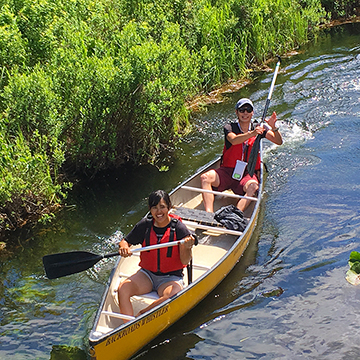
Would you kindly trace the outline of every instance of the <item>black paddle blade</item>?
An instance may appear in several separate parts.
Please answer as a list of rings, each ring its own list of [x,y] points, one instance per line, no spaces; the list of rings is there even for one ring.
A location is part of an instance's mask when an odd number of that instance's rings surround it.
[[[104,258],[104,256],[95,254],[89,252],[81,251],[73,251],[75,252],[70,252],[47,255],[43,257],[43,262],[46,274],[49,279],[53,279],[77,273],[85,270],[91,267],[99,261]]]
[[[258,134],[253,144],[252,149],[250,153],[249,160],[248,159],[247,169],[250,176],[253,176],[255,171],[255,168],[259,151],[260,147],[260,143],[262,136]]]

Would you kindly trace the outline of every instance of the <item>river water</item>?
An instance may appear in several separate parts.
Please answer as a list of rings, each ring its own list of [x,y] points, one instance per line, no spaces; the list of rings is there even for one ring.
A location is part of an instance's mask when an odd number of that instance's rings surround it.
[[[283,60],[269,109],[277,112],[284,143],[280,148],[264,142],[266,154],[265,158],[269,172],[266,180],[264,200],[257,229],[246,252],[229,276],[197,307],[156,339],[136,357],[141,360],[162,359],[360,359],[360,288],[349,284],[345,279],[350,251],[360,251],[359,235],[360,225],[360,168],[358,164],[360,151],[360,24],[350,24],[328,30],[314,43],[303,48],[301,53]],[[168,161],[169,171],[160,171],[151,165],[137,169],[127,168],[76,184],[67,201],[69,205],[50,226],[39,228],[35,231],[14,233],[6,252],[0,255],[0,272],[2,280],[0,287],[0,359],[25,359],[80,360],[87,358],[87,337],[114,260],[102,261],[89,271],[50,281],[43,275],[42,256],[52,253],[79,250],[106,253],[116,250],[111,236],[116,231],[127,233],[146,211],[146,197],[153,190],[161,188],[169,191],[200,167],[220,154],[223,146],[222,127],[224,122],[234,118],[234,105],[239,97],[251,97],[255,104],[256,116],[261,117],[273,73],[258,74],[253,83],[232,94],[226,94],[223,102],[209,107],[207,113],[194,119],[197,131],[182,142]]]

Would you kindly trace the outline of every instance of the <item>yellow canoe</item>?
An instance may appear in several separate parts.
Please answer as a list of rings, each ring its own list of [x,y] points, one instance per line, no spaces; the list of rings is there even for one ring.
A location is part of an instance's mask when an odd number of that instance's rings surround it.
[[[247,246],[256,225],[262,192],[263,176],[262,170],[260,176],[261,180],[257,198],[252,198],[252,202],[244,214],[249,222],[243,232],[229,230],[224,227],[220,227],[203,220],[209,214],[205,213],[202,202],[202,191],[200,181],[200,175],[212,168],[217,168],[220,164],[219,158],[199,170],[192,176],[172,191],[170,195],[175,213],[179,213],[187,227],[199,236],[199,244],[193,248],[192,270],[186,270],[184,279],[187,284],[184,289],[174,296],[151,310],[125,323],[123,319],[127,316],[121,315],[117,301],[117,289],[120,281],[136,272],[138,268],[139,257],[135,255],[127,258],[120,258],[112,271],[92,328],[89,336],[90,354],[92,360],[115,360],[128,359],[193,308],[215,288],[227,275],[239,260]],[[214,192],[215,198],[214,211],[225,205],[236,204],[239,198],[231,192],[218,193]],[[152,303],[158,295],[154,292],[143,296],[136,296],[131,298],[135,313]],[[187,272],[191,272],[189,280]],[[186,211],[191,215],[186,217]]]

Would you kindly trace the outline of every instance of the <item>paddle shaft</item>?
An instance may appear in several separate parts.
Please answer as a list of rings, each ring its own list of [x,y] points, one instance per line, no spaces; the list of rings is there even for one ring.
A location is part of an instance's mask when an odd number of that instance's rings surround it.
[[[247,169],[250,176],[253,176],[255,169],[257,159],[260,146],[260,142],[263,136],[263,135],[258,134],[253,144],[248,161]],[[278,61],[276,65],[273,77],[269,91],[261,121],[262,124],[265,120],[266,116],[269,106],[276,80],[280,65],[281,60],[279,56]]]
[[[264,122],[266,117],[267,112],[270,104],[270,102],[275,84],[276,80],[280,65],[281,59],[280,61],[280,57],[277,58],[279,59],[276,65],[273,77],[269,91],[265,106],[261,122]]]
[[[178,241],[152,245],[149,246],[132,249],[130,249],[132,253],[135,253],[140,252],[153,250],[163,248],[170,247],[178,245],[185,243],[185,240],[180,240]],[[113,253],[111,253],[103,255],[103,258],[108,258],[116,256],[119,256],[119,253],[117,252]]]

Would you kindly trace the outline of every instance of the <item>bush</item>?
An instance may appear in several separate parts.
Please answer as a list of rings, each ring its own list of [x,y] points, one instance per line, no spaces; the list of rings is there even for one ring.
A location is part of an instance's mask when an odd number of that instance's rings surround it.
[[[0,13],[0,68],[4,69],[6,68],[10,68],[16,65],[23,66],[25,63],[27,58],[26,53],[26,41],[23,40],[22,35],[20,31],[16,22],[16,17],[11,12],[8,5],[6,5],[1,8]]]
[[[0,234],[7,229],[13,230],[24,225],[30,219],[36,221],[52,214],[56,209],[66,195],[63,190],[71,184],[56,184],[55,178],[58,176],[57,171],[58,166],[63,162],[63,152],[56,143],[52,142],[49,143],[48,139],[36,132],[31,140],[29,145],[20,132],[15,138],[6,136],[4,131],[0,131],[0,166],[1,170],[0,185]],[[47,154],[49,152],[53,154],[51,159]]]
[[[329,13],[331,18],[333,19],[344,18],[348,18],[355,14],[360,5],[358,0],[321,0],[321,3],[325,10],[325,11]]]
[[[56,108],[58,100],[57,94],[53,90],[52,79],[41,67],[37,66],[28,74],[22,73],[15,67],[4,90],[2,96],[2,102],[4,107],[3,118],[7,125],[7,130],[11,136],[22,135],[30,142],[35,132],[57,138],[61,129],[62,124]]]

